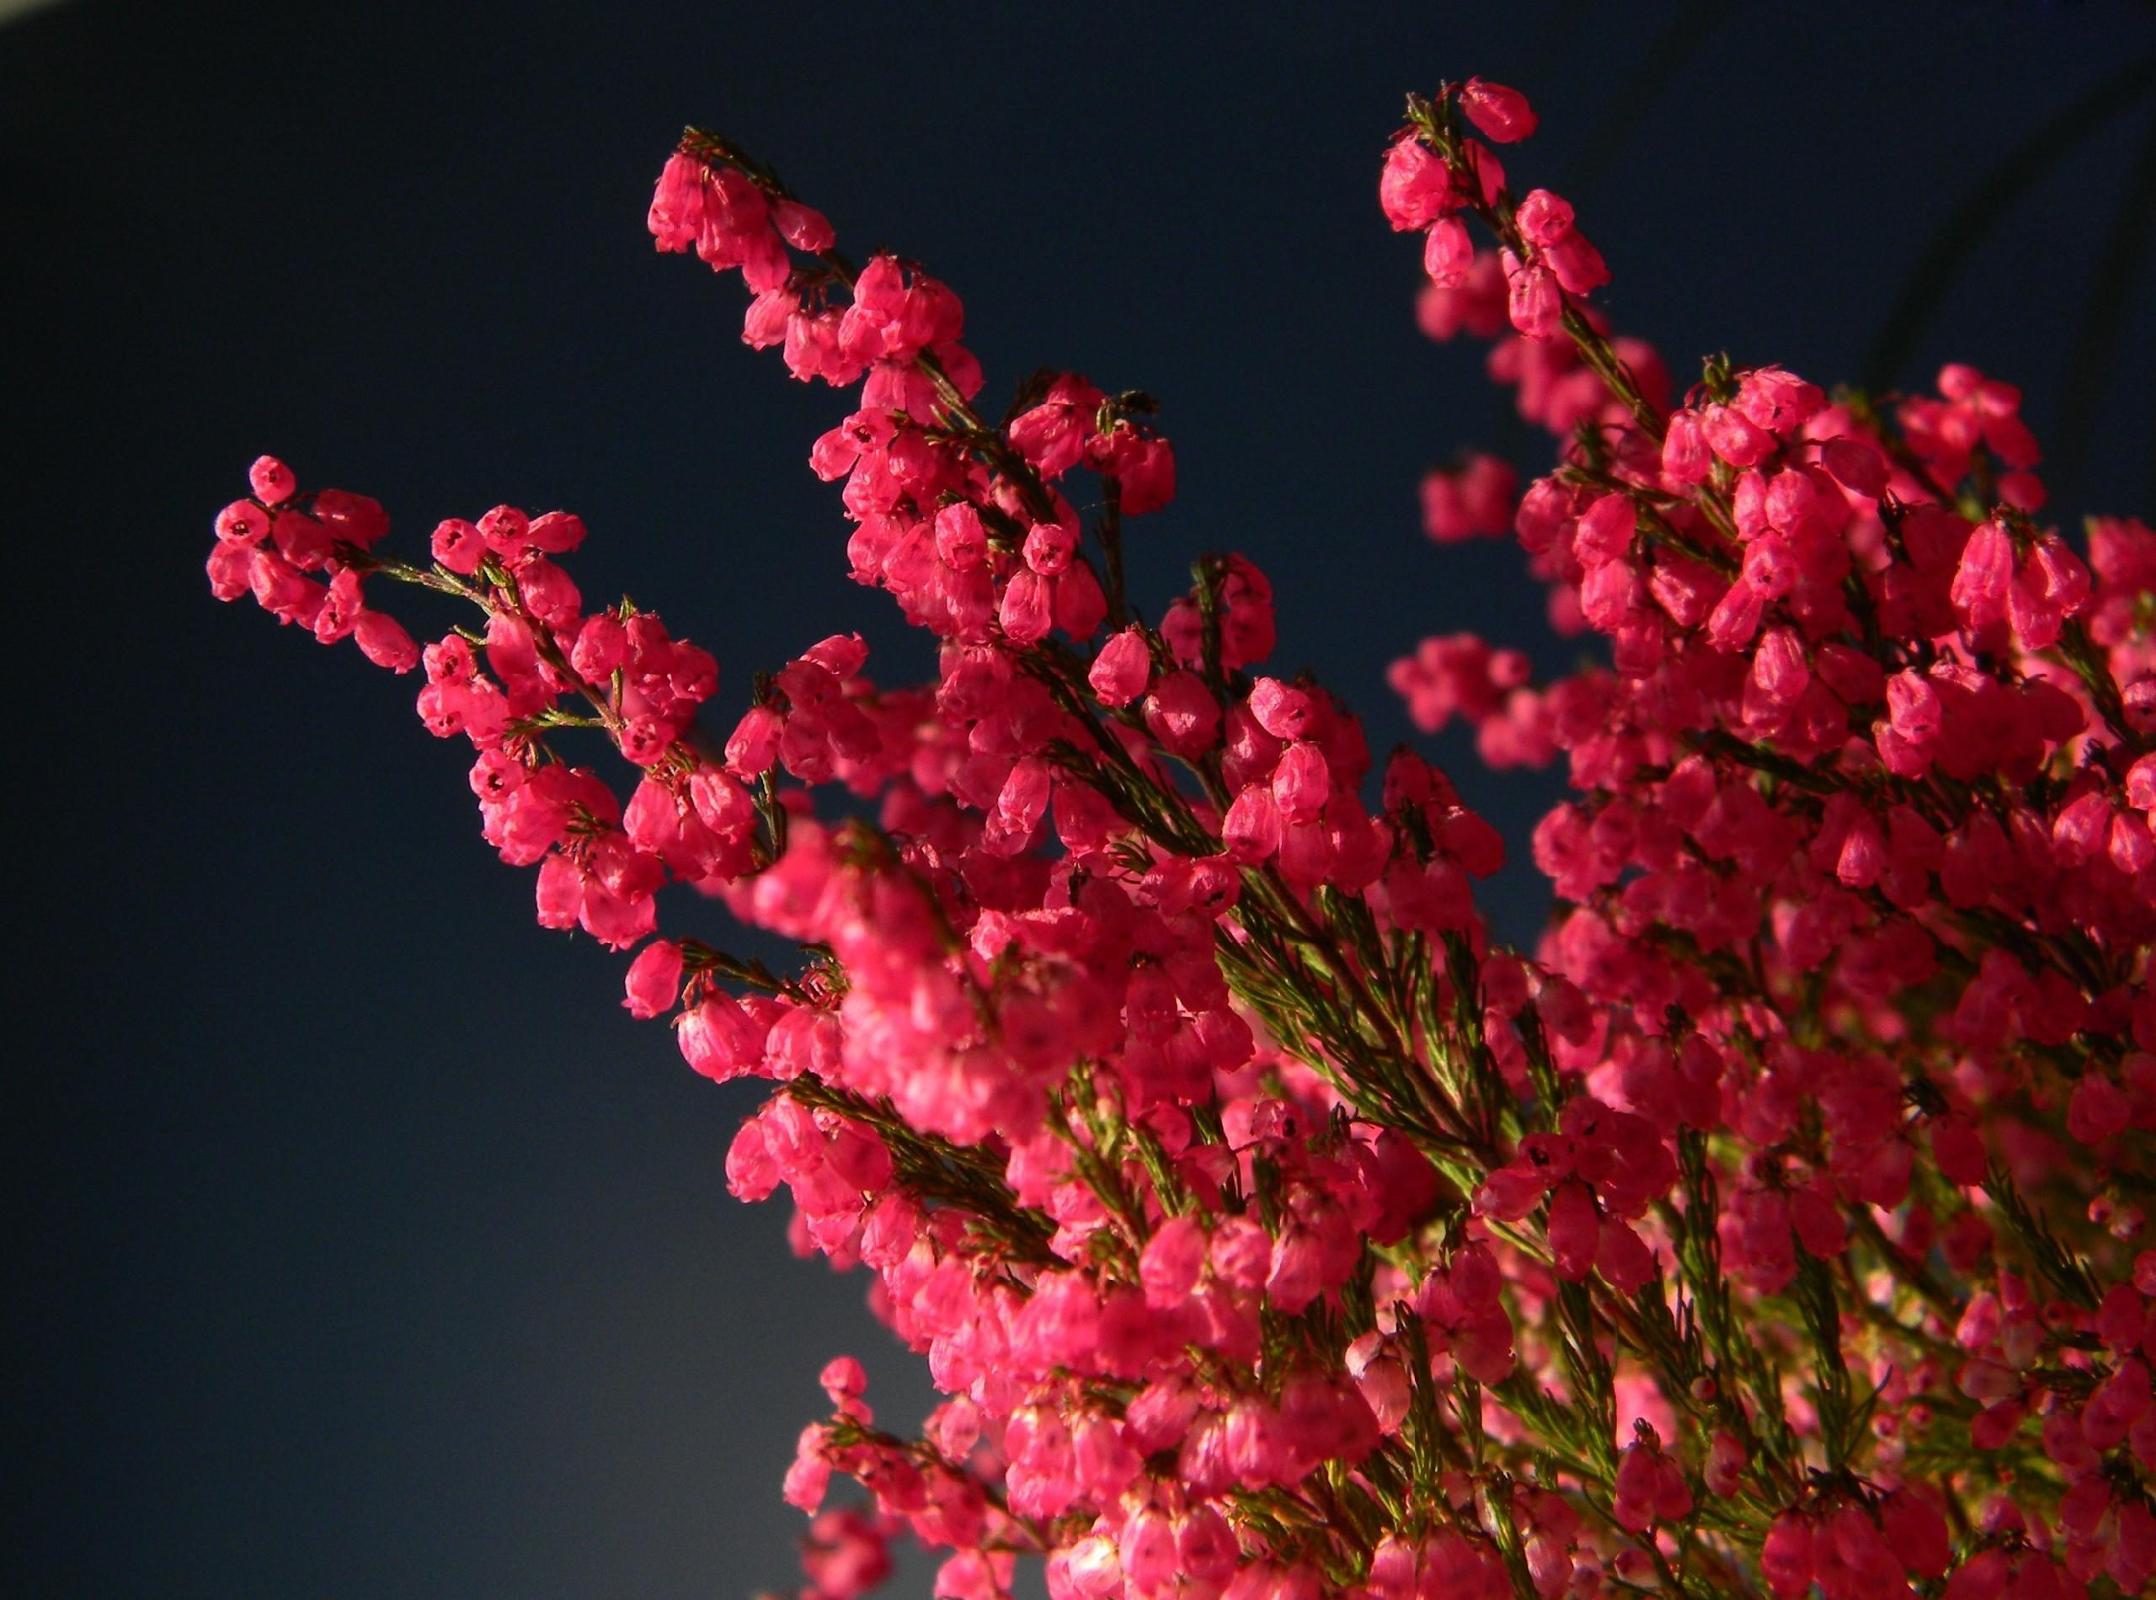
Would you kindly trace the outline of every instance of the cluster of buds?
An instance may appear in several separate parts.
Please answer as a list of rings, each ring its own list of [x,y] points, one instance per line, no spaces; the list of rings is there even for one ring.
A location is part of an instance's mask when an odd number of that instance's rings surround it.
[[[888,1575],[893,1537],[940,1550],[943,1600],[1000,1600],[1034,1560],[1054,1600],[1590,1600],[1642,1592],[1970,1600],[2140,1592],[2156,1573],[2156,1251],[2135,1249],[2156,1167],[2156,834],[2156,535],[2137,521],[2093,524],[2086,556],[2042,524],[2038,454],[2011,387],[1950,367],[1935,398],[1832,395],[1782,369],[1712,362],[1675,407],[1663,364],[1588,303],[1609,272],[1561,197],[1513,191],[1494,151],[1535,131],[1524,96],[1474,79],[1412,102],[1379,183],[1386,217],[1425,236],[1424,329],[1498,339],[1490,369],[1561,442],[1558,468],[1527,487],[1485,455],[1424,484],[1433,539],[1518,534],[1560,630],[1607,639],[1606,664],[1538,685],[1523,654],[1465,635],[1428,640],[1392,674],[1423,729],[1464,717],[1495,764],[1566,763],[1573,792],[1534,831],[1560,910],[1532,952],[1494,941],[1473,895],[1505,850],[1441,772],[1407,748],[1374,762],[1355,716],[1313,677],[1271,674],[1274,589],[1246,558],[1210,555],[1150,623],[1124,585],[1125,522],[1171,503],[1175,460],[1147,395],[1044,374],[993,424],[955,293],[908,261],[842,256],[832,225],[727,140],[691,129],[664,170],[649,215],[656,244],[746,280],[745,342],[855,399],[809,456],[851,520],[847,565],[938,642],[933,683],[879,689],[858,637],[826,637],[767,678],[727,738],[697,728],[717,666],[627,602],[588,614],[562,566],[583,524],[506,508],[437,527],[427,567],[386,558],[381,508],[257,462],[249,496],[219,515],[210,581],[399,672],[424,664],[423,720],[472,741],[483,834],[510,863],[537,867],[539,921],[630,950],[626,1006],[671,1023],[692,1069],[774,1085],[726,1156],[734,1194],[791,1197],[797,1247],[871,1276],[874,1311],[927,1365],[943,1399],[915,1438],[878,1428],[857,1363],[835,1360],[783,1491],[812,1520],[803,1600],[852,1600]],[[776,973],[683,931],[673,883],[804,949],[799,971]],[[423,649],[359,592],[374,577],[435,589],[479,612]],[[554,748],[592,733],[624,759],[628,792]],[[871,805],[852,821],[820,821],[809,797],[830,784]],[[825,1508],[833,1475],[855,1479],[868,1505]]]

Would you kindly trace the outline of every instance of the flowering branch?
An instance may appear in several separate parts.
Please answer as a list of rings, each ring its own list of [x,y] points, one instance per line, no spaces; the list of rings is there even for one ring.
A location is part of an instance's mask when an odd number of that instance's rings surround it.
[[[1528,487],[1486,455],[1425,481],[1426,527],[1439,540],[1517,532],[1563,630],[1604,635],[1608,664],[1536,686],[1521,655],[1464,635],[1428,640],[1391,677],[1425,730],[1464,715],[1496,765],[1568,761],[1573,793],[1534,833],[1560,911],[1532,953],[1493,941],[1472,896],[1504,846],[1433,765],[1395,750],[1368,804],[1369,751],[1349,710],[1312,678],[1272,678],[1273,588],[1243,556],[1207,555],[1156,625],[1127,596],[1123,541],[1176,493],[1152,399],[1046,372],[990,423],[956,294],[910,262],[842,256],[831,224],[731,141],[689,128],[661,176],[648,219],[658,247],[745,277],[744,341],[857,400],[809,456],[853,520],[848,566],[939,641],[933,684],[877,688],[858,637],[827,637],[768,676],[723,742],[696,727],[717,663],[627,600],[589,612],[563,566],[582,522],[508,508],[437,525],[428,567],[374,554],[388,523],[372,500],[298,485],[269,457],[218,521],[211,584],[401,673],[424,665],[423,720],[472,741],[483,834],[510,863],[538,867],[538,919],[628,951],[631,1013],[668,1016],[695,1071],[776,1084],[728,1153],[728,1186],[748,1200],[790,1190],[800,1246],[875,1274],[874,1306],[947,1396],[914,1441],[875,1428],[857,1363],[834,1361],[785,1492],[811,1514],[807,1600],[850,1600],[884,1576],[894,1533],[945,1550],[939,1596],[1007,1596],[1019,1558],[1041,1559],[1055,1600],[1774,1595],[2014,1597],[2142,1588],[2156,1572],[2155,1252],[2129,1253],[2156,1176],[2156,1008],[2148,984],[2156,914],[2156,535],[2136,521],[2091,523],[2086,558],[2040,522],[2039,457],[2011,387],[1952,366],[1933,397],[1831,397],[1783,369],[1709,361],[1687,393],[1591,304],[1610,271],[1560,196],[1513,191],[1494,151],[1535,129],[1518,92],[1474,79],[1412,100],[1379,184],[1388,220],[1424,237],[1426,331],[1497,338],[1490,367],[1560,444],[1557,468]],[[790,975],[656,926],[678,882],[805,952]],[[454,597],[481,615],[423,648],[364,594],[376,576]],[[628,798],[554,745],[591,730],[632,768]],[[877,802],[875,821],[819,822],[809,792],[830,783]],[[865,1485],[871,1508],[823,1508],[834,1470]]]

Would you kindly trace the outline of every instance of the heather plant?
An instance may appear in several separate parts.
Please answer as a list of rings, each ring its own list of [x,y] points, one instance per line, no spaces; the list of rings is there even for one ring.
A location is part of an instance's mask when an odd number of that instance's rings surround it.
[[[1243,556],[1208,553],[1167,603],[1127,592],[1123,546],[1178,488],[1149,396],[1043,372],[996,415],[953,291],[909,260],[842,255],[828,221],[726,138],[691,128],[662,171],[648,218],[656,245],[746,281],[745,342],[851,398],[809,457],[851,519],[847,565],[937,641],[934,683],[879,687],[858,636],[826,637],[768,675],[723,740],[696,720],[718,683],[714,658],[629,601],[589,609],[563,562],[586,536],[575,515],[502,507],[435,526],[425,560],[391,554],[382,507],[262,460],[216,524],[211,586],[423,683],[419,715],[438,737],[465,736],[485,840],[535,876],[538,921],[626,952],[630,1012],[669,1020],[691,1069],[774,1085],[725,1161],[736,1196],[790,1195],[799,1248],[871,1274],[871,1304],[944,1396],[915,1438],[879,1427],[856,1360],[834,1359],[782,1493],[809,1516],[804,1600],[850,1600],[888,1576],[894,1537],[942,1552],[938,1596],[989,1600],[1035,1559],[1055,1600],[1524,1600],[1637,1594],[1986,1600],[2143,1593],[2156,1573],[2156,1250],[2142,1249],[2156,1126],[2156,534],[2138,520],[2095,518],[2078,544],[2045,522],[2039,451],[2010,384],[1950,365],[1927,396],[1825,390],[1786,370],[1710,360],[1685,388],[1592,303],[1610,272],[1563,198],[1509,180],[1496,152],[1535,131],[1521,93],[1474,79],[1411,100],[1378,181],[1383,216],[1424,246],[1423,331],[1490,340],[1489,372],[1555,441],[1556,467],[1523,489],[1502,460],[1474,453],[1421,485],[1430,538],[1518,537],[1558,633],[1601,641],[1574,675],[1538,683],[1520,649],[1465,634],[1423,640],[1391,673],[1420,729],[1465,719],[1492,766],[1565,764],[1571,792],[1533,831],[1558,907],[1533,950],[1495,940],[1474,898],[1505,847],[1436,766],[1404,747],[1375,765],[1353,713],[1311,676],[1272,676],[1274,590]],[[785,971],[678,930],[699,913],[681,884],[801,951]],[[390,582],[432,590],[470,609],[425,646],[377,602]],[[866,1493],[827,1507],[834,1474]]]

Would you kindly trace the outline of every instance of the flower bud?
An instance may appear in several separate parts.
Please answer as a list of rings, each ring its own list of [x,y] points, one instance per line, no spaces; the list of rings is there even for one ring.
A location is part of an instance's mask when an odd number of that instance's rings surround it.
[[[1516,89],[1477,78],[1471,78],[1459,90],[1459,105],[1464,115],[1487,139],[1500,144],[1517,142],[1531,135],[1538,125],[1538,118],[1525,95]]]

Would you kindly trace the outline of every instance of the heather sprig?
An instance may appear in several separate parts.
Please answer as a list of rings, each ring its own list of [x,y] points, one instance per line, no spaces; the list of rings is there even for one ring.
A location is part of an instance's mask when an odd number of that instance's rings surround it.
[[[858,636],[828,636],[768,674],[724,740],[698,727],[718,663],[628,600],[589,610],[565,568],[583,523],[506,507],[436,526],[428,565],[380,555],[387,516],[264,457],[217,523],[211,586],[425,682],[418,709],[432,733],[469,738],[483,834],[510,864],[537,868],[538,920],[627,951],[631,1013],[668,1018],[694,1071],[773,1084],[726,1157],[735,1195],[791,1195],[797,1246],[872,1275],[871,1304],[945,1396],[915,1440],[875,1428],[857,1363],[834,1361],[784,1494],[812,1516],[803,1600],[852,1600],[887,1574],[894,1535],[944,1551],[938,1595],[988,1600],[1037,1558],[1055,1600],[1531,1600],[1636,1594],[1973,1600],[2142,1591],[2156,1572],[2156,1251],[2139,1251],[2155,1126],[2156,533],[2125,518],[2092,521],[2080,549],[2042,521],[2041,455],[2011,385],[1950,365],[1932,395],[1836,395],[1781,368],[1710,359],[1687,391],[1592,303],[1611,271],[1561,196],[1514,187],[1497,155],[1537,126],[1518,91],[1474,79],[1413,98],[1380,173],[1384,216],[1424,241],[1423,330],[1492,339],[1490,370],[1558,449],[1539,480],[1472,451],[1421,488],[1433,540],[1517,535],[1561,633],[1599,638],[1591,667],[1537,684],[1522,651],[1463,634],[1425,640],[1390,675],[1423,730],[1464,717],[1493,766],[1565,764],[1572,792],[1533,833],[1559,906],[1534,950],[1495,941],[1474,899],[1505,847],[1438,768],[1406,748],[1375,763],[1354,714],[1312,676],[1272,677],[1274,590],[1245,556],[1209,553],[1157,611],[1127,592],[1123,549],[1176,494],[1175,457],[1150,396],[1039,372],[994,421],[955,292],[908,260],[841,255],[833,226],[731,141],[691,128],[663,169],[647,220],[658,247],[744,277],[744,341],[851,398],[808,457],[852,522],[846,565],[937,641],[933,683],[879,688]],[[797,972],[742,959],[657,921],[685,883],[803,951]],[[374,578],[422,586],[478,610],[423,648],[366,593]],[[595,734],[628,764],[628,792],[564,752]],[[816,787],[843,786],[869,814],[821,821]],[[824,1508],[834,1471],[863,1485],[867,1507]]]

